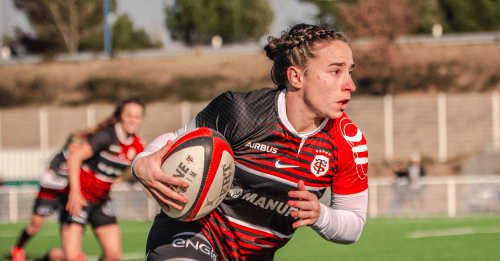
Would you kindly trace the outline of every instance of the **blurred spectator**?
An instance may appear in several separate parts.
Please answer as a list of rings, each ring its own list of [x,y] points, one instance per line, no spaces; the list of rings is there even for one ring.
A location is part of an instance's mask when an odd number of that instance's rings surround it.
[[[425,168],[422,163],[421,155],[417,151],[411,155],[410,159],[410,163],[408,169],[409,189],[411,205],[414,208],[418,207],[423,208],[423,198],[422,193],[423,187],[420,181],[421,177],[425,176],[426,172]]]
[[[407,187],[409,183],[408,176],[408,171],[404,167],[402,163],[398,161],[394,163],[393,168],[392,168],[395,175],[395,178],[392,184],[393,192],[393,196],[391,204],[391,212],[396,214],[401,212],[403,206],[406,200],[407,196]]]

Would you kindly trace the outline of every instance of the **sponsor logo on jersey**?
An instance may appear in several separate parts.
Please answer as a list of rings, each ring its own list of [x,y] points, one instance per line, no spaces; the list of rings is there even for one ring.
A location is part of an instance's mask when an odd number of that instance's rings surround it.
[[[325,175],[329,169],[329,160],[331,156],[331,153],[321,150],[317,150],[314,158],[310,166],[311,173],[318,177]]]
[[[210,243],[206,237],[202,235],[191,232],[184,232],[173,236],[173,240],[172,245],[174,248],[183,248],[188,249],[192,251],[198,251],[203,254],[207,256],[213,260],[218,260],[218,256]]]
[[[300,209],[294,207],[290,207],[284,202],[261,196],[256,193],[250,193],[250,192],[243,195],[242,199],[246,200],[251,203],[263,209],[266,209],[274,211],[280,214],[285,216],[289,216],[292,211],[296,211]]]
[[[243,189],[239,187],[235,187],[231,186],[231,187],[226,195],[225,199],[236,199],[242,196],[243,190]]]
[[[256,143],[249,142],[244,146],[250,148],[264,152],[275,154],[276,154],[278,149],[275,147],[274,147],[260,143],[254,142]]]
[[[358,177],[362,180],[367,177],[368,163],[368,151],[366,141],[361,132],[348,118],[345,118],[340,121],[340,129],[343,136],[347,143],[351,148]]]
[[[275,167],[280,169],[287,168],[296,168],[300,166],[297,166],[285,163],[280,162],[280,160],[277,160],[275,163]]]

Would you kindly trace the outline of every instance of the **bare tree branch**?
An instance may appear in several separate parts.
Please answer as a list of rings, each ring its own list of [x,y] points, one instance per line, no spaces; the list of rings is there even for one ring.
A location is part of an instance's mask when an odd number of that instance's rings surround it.
[[[70,45],[71,40],[70,37],[70,29],[66,23],[65,24],[63,20],[56,3],[52,1],[48,0],[44,0],[44,2],[48,7],[51,13],[57,28],[58,28],[62,36],[68,50],[71,50]]]

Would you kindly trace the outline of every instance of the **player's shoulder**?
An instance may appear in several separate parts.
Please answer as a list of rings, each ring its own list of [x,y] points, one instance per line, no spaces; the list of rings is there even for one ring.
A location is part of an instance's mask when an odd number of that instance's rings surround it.
[[[143,139],[138,135],[134,135],[134,139],[133,143],[137,146],[135,147],[140,147],[144,148],[145,147],[145,143]]]
[[[347,141],[350,142],[362,142],[366,144],[366,141],[362,132],[348,116],[345,112],[340,118],[336,119],[332,122],[332,126],[331,131],[332,131],[341,136]]]
[[[214,102],[225,103],[225,104],[229,103],[236,107],[246,108],[247,107],[257,107],[261,106],[264,102],[268,102],[272,100],[276,99],[276,95],[280,92],[277,88],[266,87],[261,89],[251,91],[243,93],[239,92],[228,91],[222,94],[214,100]]]

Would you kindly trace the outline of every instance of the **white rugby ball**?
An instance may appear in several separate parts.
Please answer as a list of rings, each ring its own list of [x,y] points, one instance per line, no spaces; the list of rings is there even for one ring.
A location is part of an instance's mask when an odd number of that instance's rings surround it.
[[[222,134],[212,129],[204,127],[200,127],[183,135],[178,137],[173,143],[172,147],[163,158],[161,167],[163,172],[186,181],[190,186],[186,189],[173,186],[171,188],[183,195],[189,200],[187,204],[180,203],[183,207],[181,211],[174,208],[162,207],[163,211],[169,216],[177,220],[184,221],[191,221],[199,219],[213,211],[222,201],[230,188],[234,177],[235,168],[233,151],[230,146]]]

